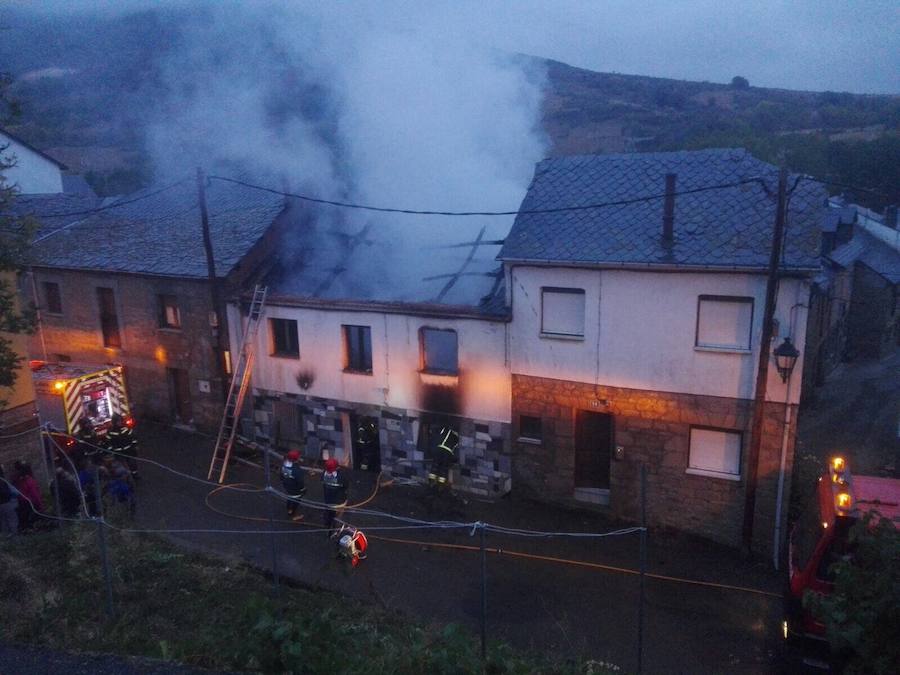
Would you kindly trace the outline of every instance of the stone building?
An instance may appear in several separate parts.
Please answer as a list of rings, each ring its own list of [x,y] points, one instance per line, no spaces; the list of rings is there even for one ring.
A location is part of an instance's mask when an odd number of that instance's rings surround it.
[[[557,502],[606,505],[614,515],[638,520],[640,465],[647,466],[648,522],[690,531],[730,545],[740,544],[749,466],[750,432],[759,349],[770,351],[787,337],[803,349],[811,278],[819,269],[819,237],[825,194],[812,183],[801,181],[790,202],[775,313],[777,327],[772,345],[760,345],[775,203],[770,191],[777,185],[777,169],[737,150],[553,158],[540,163],[514,226],[500,252],[506,275],[507,301],[511,307],[510,348],[513,490]],[[803,354],[793,376],[784,383],[772,363],[769,370],[754,516],[755,548],[768,551],[784,535]],[[584,207],[573,211],[552,211],[571,206]],[[590,208],[611,201],[619,205]]]
[[[21,207],[42,221],[33,246],[33,272],[24,289],[27,297],[36,299],[41,321],[29,347],[33,358],[101,365],[111,363],[124,365],[129,394],[137,415],[195,426],[208,430],[216,429],[221,419],[224,383],[222,373],[230,361],[230,353],[219,354],[216,315],[212,302],[202,233],[197,187],[193,180],[186,180],[165,189],[153,188],[104,204],[99,212],[72,206],[71,201],[52,196],[23,199]],[[210,231],[217,279],[223,299],[242,290],[244,281],[268,256],[281,228],[288,221],[288,209],[282,197],[237,186],[214,182],[207,189]]]

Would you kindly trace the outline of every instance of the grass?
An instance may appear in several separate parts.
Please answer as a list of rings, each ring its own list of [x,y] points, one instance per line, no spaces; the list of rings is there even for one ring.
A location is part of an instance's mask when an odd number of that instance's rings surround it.
[[[271,597],[269,579],[249,567],[198,554],[183,552],[164,539],[108,531],[117,617],[106,619],[104,591],[95,528],[78,524],[63,531],[51,531],[13,539],[0,550],[0,607],[5,620],[0,623],[0,640],[41,645],[65,650],[101,652],[171,660],[201,667],[230,670],[295,673],[561,673],[606,673],[617,668],[598,663],[568,661],[519,652],[504,644],[492,644],[485,665],[481,662],[478,638],[458,626],[423,626],[395,613],[349,602],[330,592],[284,587],[278,598]]]

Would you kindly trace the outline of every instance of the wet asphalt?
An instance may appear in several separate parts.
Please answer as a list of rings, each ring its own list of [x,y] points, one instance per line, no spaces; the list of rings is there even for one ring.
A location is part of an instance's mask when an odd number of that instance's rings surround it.
[[[337,560],[327,534],[315,531],[321,525],[321,512],[307,507],[302,525],[287,521],[280,500],[272,508],[264,494],[223,490],[210,495],[210,487],[146,463],[139,489],[138,526],[144,528],[233,530],[228,533],[171,533],[177,543],[270,570],[274,565],[267,519],[271,507],[277,517],[274,562],[279,575],[302,584],[341,592],[347,602],[372,603],[425,623],[457,622],[468,627],[477,642],[481,623],[481,557],[479,551],[443,549],[429,544],[446,543],[478,548],[480,537],[469,528],[448,530],[378,530],[407,524],[377,515],[349,514],[345,518],[370,536],[369,558],[356,570]],[[648,537],[647,572],[757,589],[776,596],[645,578],[643,670],[649,673],[763,673],[777,670],[781,603],[779,578],[766,561],[746,561],[736,551],[684,535],[650,530]],[[636,671],[638,650],[639,576],[570,563],[514,557],[486,554],[487,639],[505,640],[521,648],[613,663],[626,672]],[[611,522],[602,516],[508,497],[493,503],[472,500],[430,503],[422,487],[394,485],[382,487],[365,508],[425,520],[483,521],[507,527],[546,531],[606,532],[626,524]],[[605,538],[526,538],[487,533],[486,547],[634,570],[639,566],[639,534]],[[142,455],[195,477],[205,478],[213,442],[208,438],[145,423],[138,432]],[[262,468],[239,464],[231,468],[226,482],[264,486]],[[372,495],[376,475],[352,471],[351,503]],[[319,476],[307,477],[308,499],[322,500]]]

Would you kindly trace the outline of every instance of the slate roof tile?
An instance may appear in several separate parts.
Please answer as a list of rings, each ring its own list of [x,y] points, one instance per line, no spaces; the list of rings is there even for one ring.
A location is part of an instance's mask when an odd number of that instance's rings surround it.
[[[677,173],[676,193],[758,177],[775,190],[779,169],[752,157],[746,150],[715,149],[664,153],[571,156],[544,160],[537,165],[532,183],[498,258],[502,260],[528,260],[559,263],[706,266],[767,268],[770,242],[775,213],[775,200],[757,183],[675,196],[674,242],[667,246],[662,243],[662,216],[665,173]],[[785,268],[818,269],[819,235],[824,216],[825,193],[820,185],[802,180],[791,197],[787,218],[784,264]],[[530,211],[628,200],[649,195],[661,195],[653,200],[594,209],[548,213],[524,213]]]

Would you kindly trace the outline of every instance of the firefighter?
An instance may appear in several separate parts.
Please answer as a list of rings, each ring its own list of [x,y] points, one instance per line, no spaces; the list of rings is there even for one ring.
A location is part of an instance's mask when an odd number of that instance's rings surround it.
[[[376,465],[379,448],[379,435],[378,426],[373,420],[369,420],[359,425],[357,432],[357,441],[359,448],[359,468],[365,472]]]
[[[76,434],[78,441],[78,450],[81,455],[93,457],[101,449],[100,439],[94,428],[92,423],[89,418],[85,416],[80,421],[79,428]]]
[[[306,490],[305,486],[304,473],[300,464],[300,453],[296,450],[290,450],[286,455],[281,470],[281,480],[284,491],[288,496],[286,500],[286,507],[288,516],[291,520],[298,521],[302,519],[304,515],[297,513],[299,502]]]
[[[124,458],[134,480],[138,480],[137,447],[137,443],[129,420],[125,420],[120,414],[116,413],[111,417],[111,425],[107,433],[107,446],[109,450]]]
[[[325,470],[323,474],[323,491],[325,504],[329,506],[325,511],[325,527],[330,537],[334,530],[334,521],[337,516],[337,507],[346,505],[348,497],[348,481],[344,473],[339,467],[336,459],[329,457],[325,462]]]
[[[444,425],[440,430],[434,442],[431,465],[428,477],[429,486],[434,489],[443,490],[447,485],[450,465],[456,461],[456,454],[459,441],[459,435],[450,425]]]

